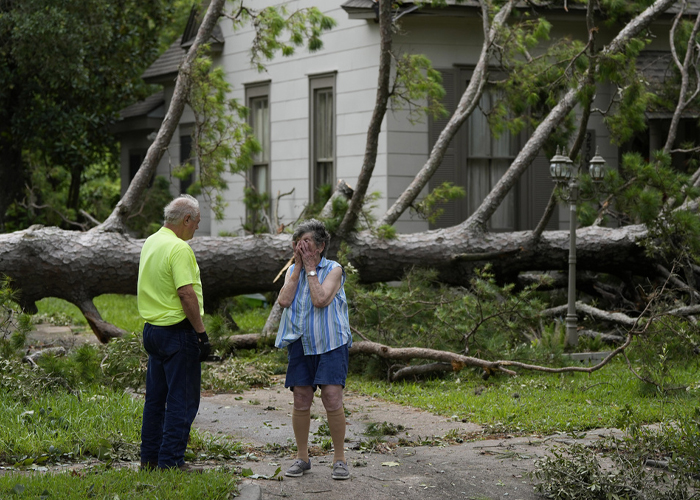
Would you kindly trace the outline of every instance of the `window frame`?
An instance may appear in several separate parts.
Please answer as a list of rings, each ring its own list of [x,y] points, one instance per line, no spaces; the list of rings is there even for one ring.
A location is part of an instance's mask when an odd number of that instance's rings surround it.
[[[337,72],[333,72],[309,75],[309,201],[312,203],[319,201],[317,195],[319,186],[317,176],[317,168],[319,161],[316,149],[317,144],[316,137],[316,132],[317,122],[316,118],[317,104],[316,97],[319,91],[330,89],[332,99],[331,108],[331,117],[330,119],[332,127],[330,135],[330,139],[332,152],[330,158],[331,167],[330,172],[331,185],[334,190],[337,179],[337,160],[336,156],[337,146],[337,95],[336,88]]]
[[[259,158],[254,158],[251,166],[246,175],[246,187],[253,187],[260,193],[260,188],[257,182],[256,170],[262,166],[266,167],[266,174],[264,192],[270,195],[271,191],[271,173],[272,169],[271,154],[271,115],[270,80],[265,81],[245,84],[245,104],[249,111],[247,121],[254,135],[255,129],[254,114],[252,103],[257,100],[265,98],[267,102],[267,123],[264,125],[267,133],[267,142],[259,140],[262,150]],[[257,217],[257,214],[251,214],[246,206],[246,220]],[[272,204],[270,199],[270,205],[266,214],[269,218]]]
[[[194,183],[197,173],[197,157],[195,149],[194,136],[194,125],[179,125],[179,165],[181,166],[188,163],[194,167],[194,170],[191,175],[189,182],[186,180],[179,179],[178,189],[180,194],[186,193],[187,188]],[[189,139],[190,143],[188,158],[184,158],[183,143],[183,139]]]
[[[465,123],[465,132],[466,136],[464,144],[465,186],[467,193],[467,217],[471,216],[501,177],[495,177],[499,162],[507,161],[506,172],[517,155],[520,145],[520,136],[512,134],[506,129],[497,140],[488,123],[488,113],[499,99],[497,92],[493,92],[493,88],[487,86],[482,93],[479,104],[474,110]],[[509,227],[494,227],[493,223],[497,213],[493,214],[486,223],[491,232],[502,232],[515,231],[519,227],[518,214],[518,208],[520,204],[518,188],[514,186],[506,196],[511,196],[511,212],[509,216],[512,222]],[[472,178],[473,169],[479,168],[476,163],[485,162],[488,170],[483,178],[488,179],[489,183],[484,196],[480,196],[478,201],[472,204],[470,179]],[[498,155],[498,143],[503,138],[503,134],[510,134],[509,149],[508,154]],[[481,113],[484,122],[481,127],[474,127],[475,113]],[[480,151],[472,154],[473,142],[483,144],[487,152]],[[473,127],[485,131],[478,141],[473,139],[472,132]],[[470,80],[464,79],[465,73],[471,78],[472,71],[461,73],[464,84],[468,85]],[[484,110],[482,104],[483,100],[488,100],[488,110]],[[499,210],[506,208],[506,199],[499,205]],[[483,186],[479,184],[478,189],[483,191]]]

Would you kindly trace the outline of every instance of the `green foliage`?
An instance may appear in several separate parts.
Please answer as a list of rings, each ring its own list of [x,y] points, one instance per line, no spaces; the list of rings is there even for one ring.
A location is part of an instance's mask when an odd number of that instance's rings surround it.
[[[499,286],[488,269],[478,272],[468,289],[452,288],[438,283],[436,271],[413,268],[398,285],[380,284],[370,287],[359,286],[354,277],[350,277],[346,285],[346,291],[351,306],[351,322],[355,327],[373,340],[398,347],[407,346],[416,346],[460,352],[467,352],[471,355],[502,358],[516,355],[520,356],[537,357],[537,350],[532,348],[531,338],[537,337],[538,315],[544,304],[534,295],[534,287],[515,292],[513,285]]]
[[[599,60],[599,65],[601,77],[617,85],[618,91],[616,98],[616,107],[613,114],[606,116],[604,120],[610,132],[611,140],[614,144],[620,145],[627,141],[637,132],[647,128],[645,113],[652,99],[652,95],[647,88],[646,84],[639,78],[635,62],[639,53],[644,46],[645,42],[634,38],[629,43],[625,52],[613,55]]]
[[[329,216],[325,217],[320,217],[320,213],[333,193],[331,185],[321,186],[319,194],[319,202],[307,205],[303,215],[299,220],[304,220],[310,218],[316,218],[324,222],[327,230],[332,234],[338,229],[349,207],[349,201],[343,196],[338,196],[333,199],[331,206],[331,212]],[[373,192],[365,196],[355,229],[358,231],[365,229],[374,229],[374,223],[376,219],[373,214],[377,201],[381,198],[381,193],[377,192]]]
[[[671,165],[670,157],[658,151],[650,163],[646,161],[637,153],[624,154],[620,172],[608,172],[612,189],[619,192],[616,197],[616,209],[628,217],[621,221],[625,223],[644,223],[649,229],[649,236],[644,243],[646,251],[653,255],[662,256],[669,262],[677,259],[686,260],[700,251],[700,225],[697,217],[685,211],[673,210],[688,197],[694,200],[700,193],[697,188],[691,186],[687,175],[677,172]],[[674,205],[669,204],[670,199],[676,200]]]
[[[333,193],[333,186],[329,184],[324,184],[318,187],[314,197],[315,201],[307,204],[304,209],[303,216],[299,219],[319,218],[320,213],[332,195]]]
[[[632,345],[628,355],[631,360],[631,367],[640,377],[640,393],[652,396],[677,392],[686,390],[688,382],[674,369],[677,364],[686,365],[696,360],[700,349],[700,334],[697,330],[687,319],[664,315],[661,312],[639,336],[638,340]],[[664,303],[663,308],[670,309],[672,305]]]
[[[12,288],[12,279],[4,275],[0,275],[0,357],[5,358],[9,358],[18,355],[20,351],[24,346],[26,335],[29,331],[31,327],[31,318],[22,311],[17,302],[19,298],[19,292]]]
[[[385,239],[396,239],[397,235],[396,234],[396,228],[391,225],[384,224],[377,227],[375,230],[376,235],[380,238]]]
[[[135,333],[111,341],[100,350],[102,358],[100,364],[103,376],[107,385],[114,388],[125,388],[137,389],[145,387],[148,357],[143,347],[142,333]]]
[[[81,207],[96,215],[93,208],[79,203],[83,183],[95,177],[95,173],[85,171],[90,165],[100,170],[105,163],[116,164],[116,145],[108,127],[117,118],[119,110],[150,93],[139,77],[147,65],[156,58],[161,27],[171,20],[170,2],[105,1],[97,0],[58,3],[45,0],[28,0],[20,2],[4,2],[0,8],[0,134],[0,148],[3,160],[0,166],[0,229],[4,229],[6,211],[11,204],[22,200],[25,185],[29,185],[25,207],[15,205],[10,216],[13,229],[22,227],[38,216],[32,212],[47,204],[70,220]],[[44,190],[47,182],[60,184],[61,192],[55,197],[53,190]],[[45,178],[37,177],[36,168],[43,171]]]
[[[700,412],[696,407],[693,411],[687,412],[672,424],[664,422],[656,429],[631,426],[628,434],[621,438],[607,437],[595,447],[577,444],[564,448],[560,447],[553,450],[552,455],[537,461],[534,476],[540,481],[536,486],[537,491],[549,498],[595,500],[644,498],[654,500],[684,500],[693,498],[700,466],[699,438],[700,434]],[[612,460],[613,468],[606,467],[601,462],[602,457]],[[665,464],[666,467],[656,469],[648,465]],[[626,407],[624,411],[629,414],[632,408]]]
[[[247,109],[235,100],[227,97],[231,89],[222,67],[214,67],[211,59],[205,56],[199,56],[195,61],[192,72],[192,84],[189,91],[188,102],[195,116],[194,149],[199,162],[200,170],[199,178],[188,189],[189,194],[197,195],[204,192],[212,201],[212,209],[217,219],[223,218],[224,203],[222,197],[216,193],[226,189],[227,184],[223,176],[226,172],[236,173],[245,171],[252,166],[253,156],[260,151],[260,146],[251,133],[251,129],[245,121],[247,116]]]
[[[524,130],[534,130],[559,101],[562,95],[581,78],[588,65],[588,60],[583,53],[584,44],[577,40],[573,40],[568,37],[549,42],[549,35],[552,25],[543,17],[533,19],[529,13],[513,13],[518,20],[501,28],[502,49],[499,56],[504,72],[499,74],[495,89],[499,99],[493,106],[489,116],[489,125],[496,136],[506,130],[513,134],[517,134]],[[545,153],[549,157],[553,156],[557,145],[566,144],[573,130],[574,116],[572,112],[549,137],[544,146]],[[531,56],[530,51],[537,51],[538,56]]]
[[[267,220],[263,214],[268,214],[270,207],[270,197],[268,192],[260,193],[252,186],[244,187],[244,202],[247,214],[246,221],[243,225],[243,229],[248,233],[255,234],[270,233],[270,228]]]
[[[155,473],[137,472],[128,468],[114,468],[100,466],[88,468],[83,472],[59,474],[39,474],[9,473],[0,477],[0,495],[4,498],[18,498],[76,500],[82,500],[86,498],[145,500],[157,498],[166,498],[170,500],[185,500],[195,498],[202,500],[216,500],[234,498],[239,477],[229,471],[209,471],[205,474],[183,474],[178,471],[167,471]]]
[[[449,115],[441,102],[445,94],[440,72],[434,69],[429,59],[423,55],[417,54],[405,54],[396,59],[396,72],[391,97],[393,106],[399,109],[406,105],[410,108],[409,119],[412,123],[420,120],[424,115],[429,115],[437,119]]]
[[[324,222],[324,223],[328,231],[332,234],[338,229],[349,207],[349,201],[344,197],[340,196],[333,199],[331,206],[331,212],[330,217],[320,219]]]
[[[313,52],[322,49],[321,34],[333,28],[336,24],[335,20],[325,15],[317,8],[301,9],[289,15],[286,6],[270,6],[256,13],[250,9],[246,10],[241,18],[243,22],[251,19],[256,28],[256,36],[252,48],[252,61],[257,65],[259,72],[264,70],[263,59],[270,60],[280,51],[285,57],[294,54],[296,48],[304,45],[305,40],[309,51]],[[287,32],[288,39],[282,41],[282,37]]]
[[[367,436],[382,436],[389,435],[394,436],[405,430],[404,426],[400,424],[395,424],[385,421],[381,423],[370,423],[367,427],[364,433]]]
[[[106,150],[103,160],[87,166],[82,174],[78,206],[74,208],[68,206],[68,197],[71,184],[71,173],[65,166],[48,164],[42,155],[26,153],[26,162],[31,174],[27,184],[24,199],[16,201],[8,207],[6,214],[5,229],[9,231],[23,229],[34,224],[51,225],[84,229],[91,226],[78,211],[83,210],[100,222],[107,218],[120,196],[120,185],[118,159]]]
[[[457,200],[464,197],[466,193],[464,187],[454,185],[450,182],[444,182],[439,186],[435,187],[425,198],[411,206],[411,210],[416,213],[422,218],[432,223],[436,222],[444,212],[444,208],[439,206],[450,201]]]

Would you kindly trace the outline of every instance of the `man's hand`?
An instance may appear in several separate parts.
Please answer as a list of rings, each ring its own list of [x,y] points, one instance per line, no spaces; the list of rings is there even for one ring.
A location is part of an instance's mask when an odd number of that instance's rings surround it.
[[[197,334],[198,342],[200,350],[199,362],[202,362],[206,360],[211,352],[211,345],[206,331]]]

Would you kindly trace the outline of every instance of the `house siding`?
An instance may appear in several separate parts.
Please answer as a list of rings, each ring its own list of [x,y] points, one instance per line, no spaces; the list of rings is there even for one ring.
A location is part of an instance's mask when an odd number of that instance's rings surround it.
[[[225,40],[223,52],[216,62],[223,66],[227,79],[233,86],[231,97],[243,100],[245,85],[260,80],[270,80],[271,174],[271,194],[294,192],[280,199],[279,212],[282,223],[290,224],[297,218],[311,198],[309,182],[310,163],[309,140],[309,80],[315,76],[335,75],[335,169],[337,178],[354,185],[360,172],[365,146],[367,128],[373,108],[376,91],[378,64],[378,25],[366,21],[350,20],[337,2],[297,1],[285,3],[289,11],[316,6],[335,19],[338,26],[323,35],[324,48],[312,54],[302,47],[291,57],[276,56],[272,61],[265,62],[266,70],[261,74],[250,64],[250,47],[255,33],[248,26],[233,33],[230,23],[224,21],[221,25]],[[243,201],[244,180],[240,175],[229,176],[229,189],[223,193],[227,204],[222,221],[212,221],[211,231],[214,236],[220,232],[239,232],[245,217]],[[256,8],[263,8],[280,2],[269,1],[256,3]],[[380,151],[386,152],[386,132],[380,139]],[[373,187],[386,192],[385,179]],[[385,166],[377,164],[377,173],[386,170]],[[348,40],[356,41],[349,49]]]

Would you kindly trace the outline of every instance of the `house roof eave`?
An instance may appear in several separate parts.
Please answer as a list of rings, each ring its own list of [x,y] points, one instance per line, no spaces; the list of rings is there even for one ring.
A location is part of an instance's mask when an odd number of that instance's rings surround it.
[[[412,16],[429,16],[460,17],[472,15],[475,9],[480,10],[480,3],[476,0],[446,0],[446,7],[432,7],[426,6],[416,10],[411,10],[419,2],[402,2],[398,13],[410,10]],[[341,6],[350,19],[377,19],[377,9],[375,0],[346,0]],[[542,6],[552,12],[585,12],[586,8],[585,4],[567,4],[563,1],[558,3],[554,1]],[[700,11],[700,0],[689,0],[686,9],[686,15],[697,15]],[[677,14],[680,7],[678,3],[671,6],[665,13],[666,18]],[[516,8],[532,8],[533,4],[524,0],[516,3]]]

